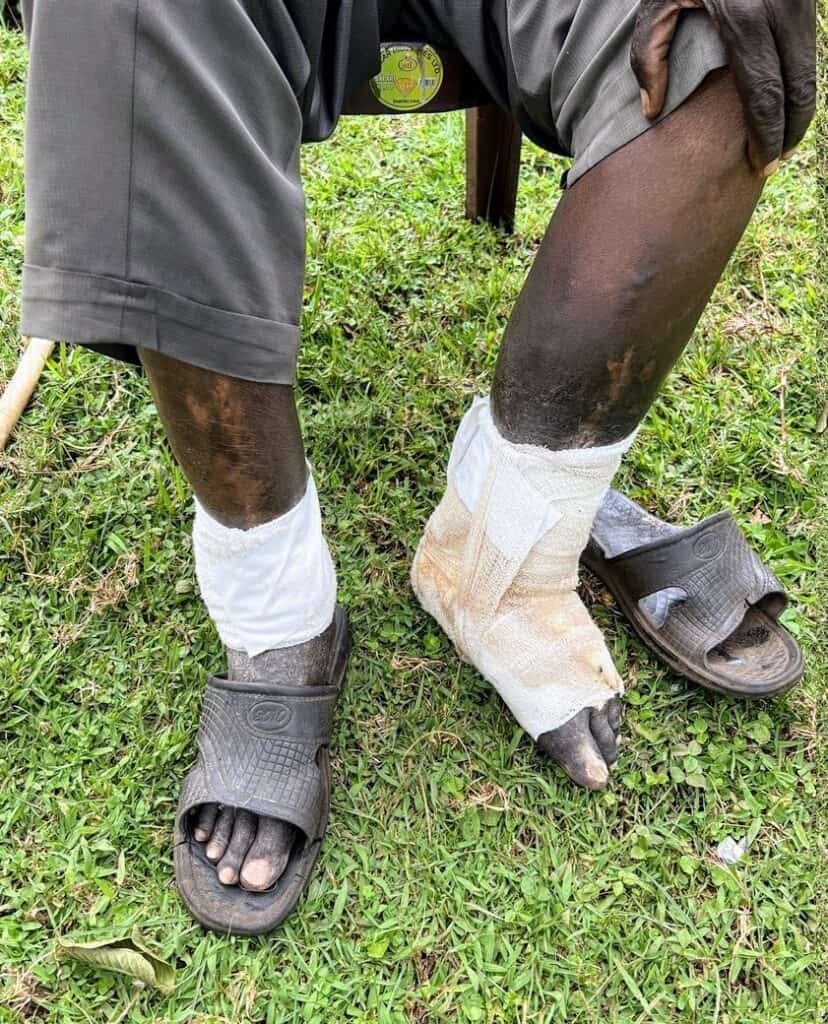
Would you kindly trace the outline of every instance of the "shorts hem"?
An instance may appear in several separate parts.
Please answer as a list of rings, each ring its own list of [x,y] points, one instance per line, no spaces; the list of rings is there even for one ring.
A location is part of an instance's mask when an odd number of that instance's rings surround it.
[[[573,186],[577,180],[599,163],[643,134],[671,114],[692,95],[710,73],[728,65],[722,45],[711,26],[708,33],[697,31],[676,42],[670,55],[670,73],[668,93],[662,112],[652,121],[646,120],[640,106],[639,88],[630,65],[606,85],[602,86],[602,91],[621,89],[623,79],[628,75],[634,86],[625,109],[611,111],[612,117],[606,119],[606,111],[598,102],[585,114],[577,131],[591,140],[584,151],[578,154],[566,177],[566,189]]]
[[[294,384],[299,338],[298,325],[231,311],[208,305],[157,287],[120,278],[25,264],[23,271],[23,287],[21,329],[23,334],[88,346],[134,362],[129,350],[144,348],[217,373],[262,383]]]

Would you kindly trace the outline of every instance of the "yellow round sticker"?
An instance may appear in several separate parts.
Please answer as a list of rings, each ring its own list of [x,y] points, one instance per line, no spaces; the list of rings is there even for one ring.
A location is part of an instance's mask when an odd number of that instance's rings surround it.
[[[415,48],[405,43],[392,43],[381,46],[381,70],[370,82],[372,93],[379,102],[390,109],[400,111],[418,110],[432,100],[439,90],[443,79],[443,67],[439,56],[430,45]]]

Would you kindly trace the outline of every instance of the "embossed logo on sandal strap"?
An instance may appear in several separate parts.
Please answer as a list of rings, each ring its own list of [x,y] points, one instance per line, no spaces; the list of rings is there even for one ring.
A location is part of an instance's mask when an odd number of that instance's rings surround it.
[[[275,733],[283,731],[290,723],[293,716],[292,708],[284,702],[272,700],[262,700],[257,702],[247,711],[247,723],[255,730],[268,733]]]

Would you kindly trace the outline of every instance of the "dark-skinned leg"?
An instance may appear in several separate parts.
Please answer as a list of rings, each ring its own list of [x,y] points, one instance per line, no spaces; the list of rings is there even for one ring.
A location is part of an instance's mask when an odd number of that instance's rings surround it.
[[[565,194],[558,205],[506,331],[492,389],[492,413],[500,432],[511,441],[562,449],[607,445],[629,435],[641,420],[689,338],[760,196],[763,179],[750,168],[746,154],[746,133],[741,104],[728,71],[711,74],[693,96],[665,120],[590,170]],[[578,783],[592,787],[604,784],[606,765],[615,760],[620,711],[614,701],[599,711],[586,709],[563,726],[540,737],[538,743]]]
[[[147,350],[139,351],[148,376],[153,396],[173,451],[199,501],[215,520],[230,528],[249,529],[282,515],[299,502],[306,489],[307,467],[292,387],[248,382],[195,367]],[[220,880],[228,885],[241,881],[247,889],[268,889],[283,873],[296,833],[291,824],[208,803],[202,807],[194,836],[207,844],[207,857],[216,865]],[[278,678],[287,671],[292,682],[314,682],[327,663],[334,631],[331,627],[320,636],[296,647],[265,652],[252,658],[239,651],[227,650],[228,672],[233,679]]]
[[[301,432],[292,388],[285,385],[257,383],[224,376],[142,348],[140,353],[156,406],[176,458],[201,504],[219,521],[230,528],[249,529],[285,513],[298,503],[305,491],[307,472]]]

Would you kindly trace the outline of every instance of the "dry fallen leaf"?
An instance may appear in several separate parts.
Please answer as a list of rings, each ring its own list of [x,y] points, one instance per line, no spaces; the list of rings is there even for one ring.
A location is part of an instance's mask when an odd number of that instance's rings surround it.
[[[102,969],[114,971],[127,975],[147,986],[155,988],[167,996],[174,992],[174,970],[172,966],[155,955],[142,940],[139,930],[135,927],[130,936],[79,943],[61,936],[57,940],[56,956],[60,959],[73,959]]]

